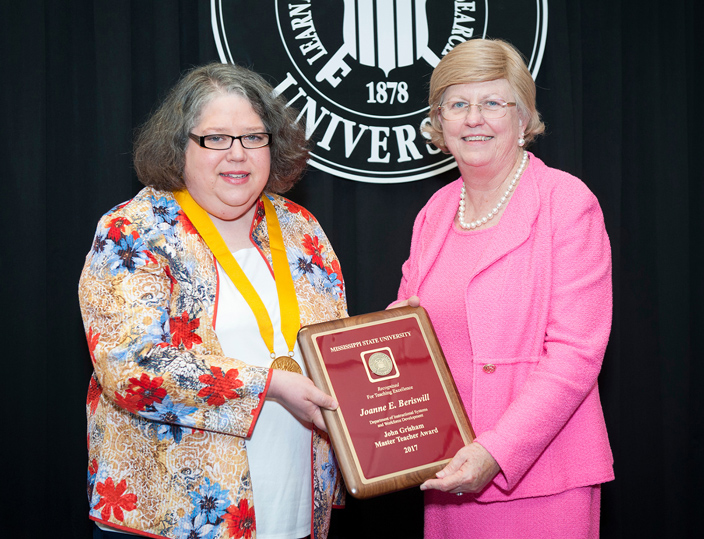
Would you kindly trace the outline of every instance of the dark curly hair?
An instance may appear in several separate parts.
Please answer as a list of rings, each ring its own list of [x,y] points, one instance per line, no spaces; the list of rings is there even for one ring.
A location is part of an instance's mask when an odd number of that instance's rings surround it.
[[[145,185],[167,191],[178,191],[186,188],[183,176],[186,146],[189,142],[189,133],[198,122],[204,106],[217,96],[231,94],[239,95],[247,99],[262,121],[267,131],[272,133],[270,175],[265,189],[279,194],[290,190],[298,180],[306,167],[309,152],[303,127],[296,121],[297,112],[287,106],[283,97],[274,95],[273,89],[261,76],[246,68],[230,64],[212,63],[192,69],[184,74],[157,109],[137,132],[134,149],[134,164],[138,178]]]

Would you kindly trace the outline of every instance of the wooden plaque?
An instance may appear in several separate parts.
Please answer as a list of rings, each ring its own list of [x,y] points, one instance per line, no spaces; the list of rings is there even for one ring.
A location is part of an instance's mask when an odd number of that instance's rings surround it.
[[[317,387],[333,396],[340,405],[336,411],[323,410],[323,416],[349,492],[357,498],[363,499],[419,485],[445,466],[460,448],[472,442],[474,434],[431,323],[423,307],[402,307],[303,327],[297,336],[308,372]]]

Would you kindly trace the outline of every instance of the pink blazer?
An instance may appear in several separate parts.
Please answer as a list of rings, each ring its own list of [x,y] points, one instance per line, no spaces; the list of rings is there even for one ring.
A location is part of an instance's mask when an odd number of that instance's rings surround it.
[[[597,199],[579,179],[548,166],[531,154],[530,162],[488,245],[476,264],[465,294],[468,326],[473,354],[473,384],[471,390],[471,421],[479,442],[497,461],[503,470],[476,499],[490,501],[549,495],[577,487],[598,484],[613,479],[613,461],[600,402],[597,381],[610,331],[612,306],[610,245]],[[461,178],[438,191],[421,211],[415,222],[409,259],[404,264],[399,300],[415,295],[437,256],[456,213],[461,187]]]

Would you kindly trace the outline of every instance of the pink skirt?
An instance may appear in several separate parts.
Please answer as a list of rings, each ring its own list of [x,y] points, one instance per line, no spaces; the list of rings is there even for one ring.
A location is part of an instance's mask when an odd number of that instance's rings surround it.
[[[554,495],[486,503],[476,501],[469,495],[458,496],[437,491],[428,491],[425,495],[425,539],[534,539],[598,539],[600,515],[600,485],[573,489]]]

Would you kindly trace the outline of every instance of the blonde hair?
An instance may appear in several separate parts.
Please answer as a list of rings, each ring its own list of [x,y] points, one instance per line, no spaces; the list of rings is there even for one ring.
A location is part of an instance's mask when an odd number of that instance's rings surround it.
[[[429,101],[430,109],[428,115],[430,122],[425,124],[422,129],[430,138],[429,142],[444,152],[448,152],[444,139],[438,108],[442,103],[443,96],[447,88],[454,85],[503,79],[507,80],[514,93],[518,112],[525,128],[524,138],[527,145],[543,132],[545,127],[536,108],[535,101],[536,90],[534,81],[519,51],[507,42],[496,39],[473,39],[455,46],[437,65],[431,76]]]

